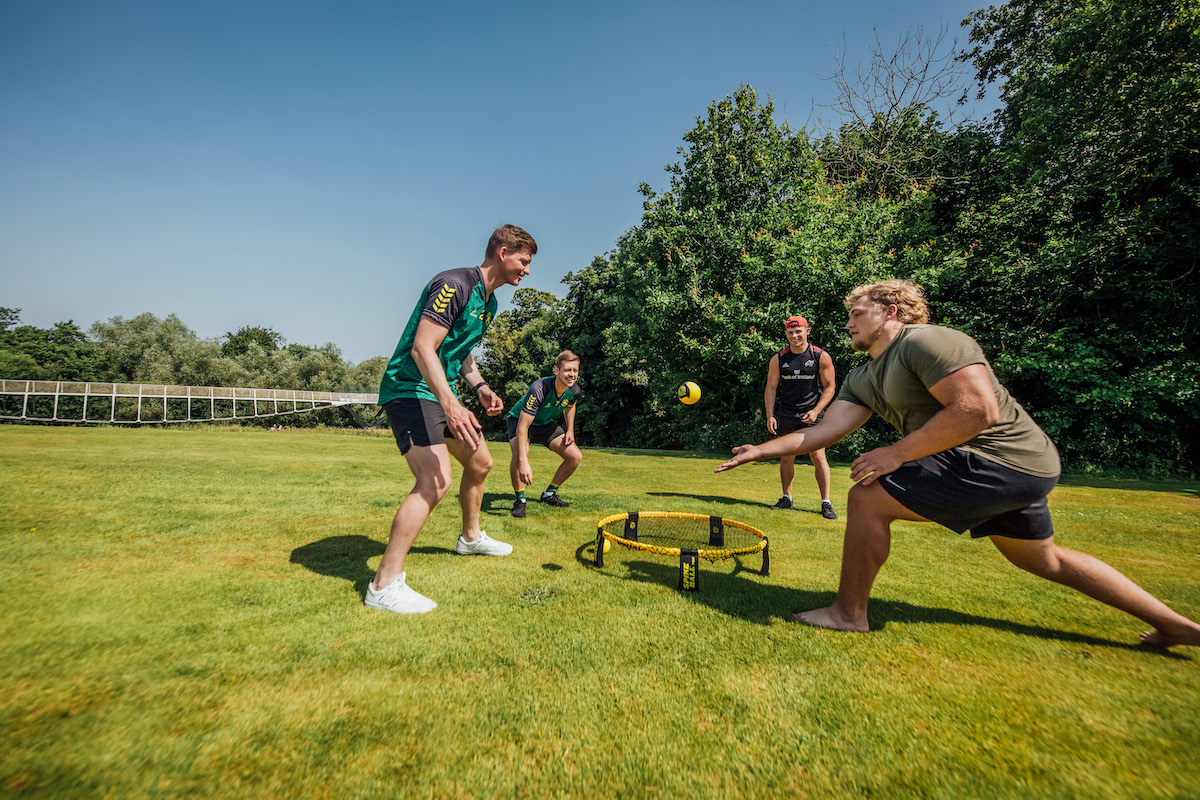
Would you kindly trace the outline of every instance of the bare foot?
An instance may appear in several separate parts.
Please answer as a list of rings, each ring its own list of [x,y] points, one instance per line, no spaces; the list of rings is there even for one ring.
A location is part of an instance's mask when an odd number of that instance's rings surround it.
[[[1200,646],[1200,627],[1193,624],[1192,627],[1182,627],[1177,630],[1169,632],[1161,630],[1155,630],[1142,633],[1139,638],[1142,644],[1166,649],[1178,645]]]
[[[794,614],[793,617],[796,621],[815,626],[834,630],[858,632],[869,632],[869,625],[865,619],[860,621],[844,617],[834,605],[830,607]]]

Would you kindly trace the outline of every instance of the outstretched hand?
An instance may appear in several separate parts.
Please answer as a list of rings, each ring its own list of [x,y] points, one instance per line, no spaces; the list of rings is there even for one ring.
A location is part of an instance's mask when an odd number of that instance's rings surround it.
[[[742,464],[755,460],[759,457],[759,451],[757,446],[748,444],[732,448],[734,457],[718,466],[714,471],[718,473],[732,469]]]

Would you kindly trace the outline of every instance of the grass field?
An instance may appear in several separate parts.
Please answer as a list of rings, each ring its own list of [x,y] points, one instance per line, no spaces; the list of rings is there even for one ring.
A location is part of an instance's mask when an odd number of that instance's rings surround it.
[[[388,434],[224,428],[84,429],[0,425],[1,736],[0,793],[6,797],[618,797],[1200,798],[1200,652],[1169,654],[1135,645],[1140,622],[1010,567],[992,546],[930,526],[898,525],[873,597],[871,634],[840,634],[796,625],[789,614],[833,600],[843,524],[819,517],[810,471],[797,469],[798,511],[769,511],[779,493],[777,464],[765,462],[714,476],[715,455],[591,449],[562,494],[574,505],[562,511],[531,503],[527,519],[511,519],[507,445],[490,444],[496,460],[484,504],[485,529],[517,549],[510,558],[456,557],[458,510],[453,493],[437,510],[406,563],[411,584],[440,604],[427,616],[402,617],[363,608],[361,595],[379,559],[392,513],[412,479]],[[1105,559],[1188,616],[1200,616],[1200,484],[1066,479],[1051,497],[1060,542]],[[700,593],[677,592],[678,560],[613,547],[602,570],[591,565],[596,520],[627,510],[673,510],[726,516],[763,529],[771,540],[771,575],[759,576],[760,556],[701,564]],[[544,448],[534,448],[535,489],[545,486],[556,462]],[[843,515],[848,470],[834,466],[834,506]]]

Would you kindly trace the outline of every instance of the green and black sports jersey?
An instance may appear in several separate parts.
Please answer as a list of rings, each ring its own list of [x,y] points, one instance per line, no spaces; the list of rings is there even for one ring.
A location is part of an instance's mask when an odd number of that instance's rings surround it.
[[[518,420],[522,413],[532,415],[534,418],[531,424],[537,426],[548,424],[569,407],[574,405],[582,394],[582,391],[577,383],[570,387],[561,395],[557,394],[555,384],[556,378],[552,375],[540,379],[531,384],[521,401],[513,407],[508,416]]]
[[[482,339],[496,312],[497,299],[487,295],[481,270],[474,267],[444,271],[433,278],[422,293],[383,376],[378,401],[381,405],[398,398],[418,398],[436,401],[436,397],[421,374],[411,353],[419,321],[426,317],[449,331],[438,350],[438,357],[449,384],[453,390],[463,362]]]
[[[998,404],[999,420],[959,447],[1017,471],[1041,477],[1057,476],[1060,471],[1059,455],[1051,440],[998,381],[980,347],[969,335],[953,329],[935,325],[911,324],[905,326],[880,356],[855,368],[847,375],[837,398],[869,408],[906,436],[924,425],[944,407],[928,390],[951,373],[973,364],[985,365]]]

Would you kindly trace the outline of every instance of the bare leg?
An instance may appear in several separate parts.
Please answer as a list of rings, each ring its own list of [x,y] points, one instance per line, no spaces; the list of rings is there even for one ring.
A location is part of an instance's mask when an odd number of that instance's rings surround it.
[[[448,450],[463,467],[463,475],[460,483],[459,500],[462,513],[462,538],[469,543],[479,539],[480,529],[480,513],[486,478],[493,465],[493,460],[485,441],[472,451],[456,439],[447,438],[446,442]]]
[[[786,455],[781,458],[780,467],[780,472],[783,495],[792,496],[792,487],[794,475],[794,471],[795,455]]]
[[[815,476],[820,494],[820,499],[830,499],[831,470],[826,457],[825,448],[810,453],[810,459],[814,466]]]
[[[375,590],[383,589],[402,574],[405,557],[433,509],[447,492],[451,479],[451,469],[448,451],[446,445],[419,446],[414,444],[404,456],[416,479],[414,487],[402,502],[393,519],[389,540],[375,576],[374,585]]]
[[[561,487],[573,474],[582,461],[582,454],[577,445],[573,443],[569,446],[564,446],[565,436],[560,436],[549,443],[548,448],[564,459],[556,471],[552,481],[554,485]]]
[[[992,535],[991,541],[1009,561],[1028,572],[1074,589],[1092,598],[1132,615],[1154,627],[1153,631],[1143,633],[1140,638],[1144,643],[1164,648],[1179,645],[1200,646],[1200,625],[1175,612],[1114,568],[1102,561],[1084,553],[1059,546],[1051,538],[1043,540],[1024,540]]]
[[[837,598],[832,606],[795,614],[794,619],[811,625],[838,630],[864,632],[869,630],[867,611],[869,596],[875,577],[890,553],[890,523],[895,520],[928,521],[910,511],[894,499],[876,483],[856,485],[849,491],[846,530],[844,538],[841,572]]]
[[[519,454],[517,440],[515,439],[509,441],[511,454],[509,471],[511,484],[515,493],[524,489],[525,487],[519,476]]]

